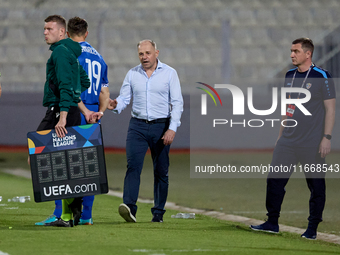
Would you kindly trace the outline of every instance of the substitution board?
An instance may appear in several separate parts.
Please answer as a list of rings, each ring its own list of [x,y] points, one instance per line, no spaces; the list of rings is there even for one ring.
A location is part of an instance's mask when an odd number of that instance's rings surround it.
[[[35,202],[41,202],[68,198],[72,198],[107,193],[108,189],[107,177],[102,135],[100,124],[91,124],[87,125],[77,126],[66,128],[68,133],[62,138],[58,138],[54,129],[41,131],[30,132],[27,134],[33,189]]]

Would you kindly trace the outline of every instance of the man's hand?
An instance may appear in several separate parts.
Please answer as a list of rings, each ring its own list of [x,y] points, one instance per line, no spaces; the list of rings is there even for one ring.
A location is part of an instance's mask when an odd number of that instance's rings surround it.
[[[67,131],[65,127],[66,125],[66,120],[68,112],[64,111],[61,111],[60,113],[60,117],[59,121],[55,127],[55,132],[56,130],[57,135],[59,138],[63,138],[67,133]]]
[[[103,112],[93,112],[91,116],[90,121],[87,122],[89,123],[96,123],[101,119],[104,114]]]
[[[83,114],[85,118],[87,123],[92,123],[92,114],[95,112],[91,111],[87,111],[83,113]]]
[[[162,138],[163,140],[163,144],[166,145],[170,145],[172,143],[176,133],[175,131],[168,129],[165,133]]]
[[[112,100],[110,97],[108,107],[106,107],[110,110],[114,110],[117,106],[118,103],[116,99]]]
[[[319,153],[321,153],[321,157],[324,158],[330,153],[331,149],[331,141],[324,137],[321,142],[319,146]]]

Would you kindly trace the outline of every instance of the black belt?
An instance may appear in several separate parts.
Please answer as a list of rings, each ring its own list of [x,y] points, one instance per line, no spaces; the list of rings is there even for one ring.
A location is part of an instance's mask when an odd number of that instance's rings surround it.
[[[168,119],[170,118],[162,118],[156,119],[151,121],[143,119],[139,119],[134,117],[132,118],[134,119],[141,122],[149,124],[160,123],[165,123],[170,120]]]

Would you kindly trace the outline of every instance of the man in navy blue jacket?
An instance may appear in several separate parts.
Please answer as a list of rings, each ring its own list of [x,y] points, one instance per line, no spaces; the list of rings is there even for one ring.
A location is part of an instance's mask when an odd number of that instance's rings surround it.
[[[287,120],[294,119],[298,123],[288,127],[280,127],[279,135],[272,158],[271,166],[295,166],[300,162],[302,169],[308,169],[312,167],[319,167],[321,171],[312,173],[312,171],[304,171],[308,187],[311,193],[309,204],[310,214],[308,220],[309,222],[307,230],[301,236],[312,240],[316,238],[318,225],[322,220],[322,215],[325,203],[325,176],[327,168],[325,170],[325,156],[331,151],[331,138],[335,117],[335,87],[330,75],[327,71],[316,66],[312,62],[312,58],[314,47],[312,40],[308,38],[300,38],[292,41],[291,54],[292,63],[297,67],[287,72],[285,80],[285,87],[294,87],[307,89],[311,94],[311,99],[303,105],[311,115],[306,115],[299,108],[292,104],[287,106],[287,113],[281,120]],[[259,231],[278,233],[279,231],[278,219],[280,215],[281,207],[285,193],[285,187],[292,172],[284,173],[280,173],[270,172],[267,179],[267,189],[266,204],[268,220],[263,224],[255,226],[251,225],[251,229]],[[288,98],[296,99],[305,97],[304,93],[290,93]],[[285,123],[293,123],[293,121],[288,121]]]

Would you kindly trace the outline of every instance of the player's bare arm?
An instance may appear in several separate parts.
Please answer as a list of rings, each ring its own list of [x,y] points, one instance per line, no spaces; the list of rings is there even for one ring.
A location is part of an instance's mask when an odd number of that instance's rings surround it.
[[[78,103],[78,107],[83,115],[84,115],[87,122],[87,123],[91,123],[92,124],[97,122],[97,117],[98,113],[93,112],[88,109],[87,108],[82,101]]]
[[[108,87],[102,87],[101,90],[99,97],[99,113],[101,113],[101,114],[97,120],[97,121],[104,115],[104,111],[109,108],[108,107],[110,98],[110,94],[109,89]]]

